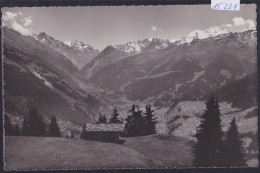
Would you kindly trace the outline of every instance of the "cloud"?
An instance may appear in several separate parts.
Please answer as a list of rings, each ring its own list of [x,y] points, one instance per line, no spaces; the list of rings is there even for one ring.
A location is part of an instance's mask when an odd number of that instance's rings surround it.
[[[32,32],[30,30],[21,25],[16,22],[13,22],[12,26],[12,30],[13,29],[17,31],[23,35],[28,35]]]
[[[152,30],[155,31],[157,30],[157,26],[152,26]]]
[[[162,29],[157,26],[152,26],[151,30],[152,28],[152,31],[162,31]]]
[[[256,25],[254,21],[249,19],[245,21],[247,22],[246,23],[249,30],[251,30],[256,29]]]
[[[14,13],[12,12],[7,11],[3,13],[2,22],[4,27],[5,26],[6,26],[24,35],[28,35],[31,34],[31,28],[28,27],[33,23],[32,17],[23,17],[23,13],[21,12]]]
[[[221,26],[228,27],[232,27],[234,25],[230,24],[225,24]]]
[[[3,16],[3,20],[7,20],[5,21],[11,20],[17,17],[17,13],[8,12],[8,11],[4,13]]]
[[[250,19],[245,19],[241,17],[236,17],[232,19],[232,25],[231,23],[220,25],[224,28],[230,31],[231,32],[241,32],[249,30],[254,30],[256,29],[256,25],[255,21],[254,21]]]
[[[236,17],[233,19],[232,20],[235,26],[239,26],[247,24],[246,23],[246,21],[241,17]]]
[[[24,19],[25,23],[24,21],[24,26],[29,26],[33,23],[32,18],[33,17],[25,17]]]

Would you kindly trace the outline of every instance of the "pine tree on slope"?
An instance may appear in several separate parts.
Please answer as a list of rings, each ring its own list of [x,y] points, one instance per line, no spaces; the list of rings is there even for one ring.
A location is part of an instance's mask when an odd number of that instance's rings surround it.
[[[5,114],[4,125],[5,134],[6,136],[10,136],[14,134],[13,133],[14,128],[8,116]]]
[[[119,117],[118,109],[114,108],[112,116],[110,120],[109,119],[109,123],[123,123],[119,120],[118,115]]]
[[[134,131],[133,119],[133,115],[135,110],[135,105],[133,104],[131,109],[129,110],[130,114],[128,116],[125,120],[126,122],[123,135],[126,136],[133,136],[135,132]]]
[[[142,111],[141,110],[140,111],[138,106],[133,104],[131,109],[129,111],[130,113],[126,119],[126,122],[124,131],[124,135],[130,137],[136,136],[140,136],[141,135],[144,128],[144,124],[142,115]]]
[[[69,138],[73,138],[71,139],[75,138],[74,132],[72,130],[71,132],[71,137]]]
[[[244,158],[243,147],[243,143],[240,137],[236,123],[235,117],[232,121],[231,121],[229,130],[227,131],[226,138],[224,141],[225,153],[225,166],[231,167],[230,166],[240,167],[243,166],[247,166]]]
[[[156,133],[156,130],[157,118],[155,117],[154,110],[151,109],[151,105],[149,103],[147,106],[146,104],[145,121],[145,127],[146,133],[147,135]]]
[[[29,136],[46,136],[46,125],[43,120],[41,116],[38,113],[37,108],[32,108],[29,110],[29,114],[27,118],[26,116],[24,119],[22,130],[22,135]]]
[[[43,120],[42,116],[40,114],[38,117],[38,122],[37,123],[38,125],[36,129],[37,129],[36,132],[37,132],[37,136],[46,136],[47,132],[46,134],[46,128],[47,126]]]
[[[193,165],[196,167],[206,167],[219,166],[223,166],[223,148],[222,139],[223,133],[221,129],[221,123],[219,106],[217,98],[213,95],[206,103],[206,109],[202,117],[201,123],[197,129],[197,132],[195,136],[197,140],[197,142],[193,148],[194,160]]]
[[[86,125],[84,124],[80,137],[82,139],[84,139],[86,136]]]
[[[97,123],[99,123],[103,124],[107,123],[107,119],[105,115],[100,114],[100,116]]]
[[[57,120],[55,116],[52,116],[50,125],[49,130],[49,136],[54,137],[61,137],[61,133],[58,125]]]

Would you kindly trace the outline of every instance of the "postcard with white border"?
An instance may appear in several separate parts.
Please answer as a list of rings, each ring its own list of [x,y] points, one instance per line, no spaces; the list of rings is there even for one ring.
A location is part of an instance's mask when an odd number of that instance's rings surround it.
[[[4,170],[68,170],[148,168],[237,167],[258,167],[257,56],[256,4],[241,4],[239,9],[231,5],[229,10],[218,10],[223,4],[212,7],[208,4],[195,5],[124,6],[32,7],[2,7],[2,43],[4,122]]]

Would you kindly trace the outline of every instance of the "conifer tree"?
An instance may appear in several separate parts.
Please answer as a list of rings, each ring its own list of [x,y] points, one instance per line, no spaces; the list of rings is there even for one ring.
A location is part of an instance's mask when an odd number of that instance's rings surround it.
[[[214,94],[206,103],[206,109],[202,117],[201,123],[197,129],[197,132],[195,136],[197,140],[197,142],[193,148],[194,160],[193,164],[197,167],[223,166],[223,148],[222,139],[223,133],[221,129],[221,123],[219,106],[217,98],[216,98]]]
[[[37,121],[38,127],[36,128],[37,130],[37,136],[46,136],[47,132],[46,134],[46,128],[47,126],[43,120],[42,116],[40,114],[38,117],[38,123]]]
[[[28,117],[24,117],[22,128],[21,133],[23,136],[30,136],[30,131],[31,129],[29,123],[29,119],[28,121],[29,118]]]
[[[109,123],[122,123],[120,119],[119,121],[118,115],[119,116],[118,110],[119,109],[115,108],[114,107],[111,119],[110,118]]]
[[[103,123],[107,123],[107,119],[105,115],[103,115]]]
[[[225,151],[224,149],[225,159],[225,166],[232,166],[237,167],[246,166],[246,163],[244,158],[243,147],[243,143],[240,137],[236,123],[235,117],[231,122],[230,124],[230,128],[228,130],[226,134],[226,138],[224,141],[224,145]]]
[[[18,122],[15,126],[13,134],[15,136],[20,136],[21,135],[20,128],[18,124]]]
[[[138,106],[133,104],[131,109],[129,111],[130,113],[126,119],[126,122],[124,131],[124,135],[130,137],[135,136],[139,136],[141,135],[144,128],[144,124],[142,115],[142,111],[141,110],[140,111]]]
[[[147,106],[146,104],[145,121],[145,126],[146,134],[148,135],[156,133],[156,130],[157,118],[155,117],[154,110],[151,109],[151,105],[149,103]]]
[[[29,114],[27,118],[26,116],[24,119],[22,130],[22,134],[26,136],[45,136],[46,134],[46,125],[43,120],[41,116],[38,113],[37,108],[32,108],[29,110]]]
[[[54,137],[61,137],[61,134],[60,129],[58,125],[57,120],[55,116],[52,116],[51,121],[49,128],[49,136]]]
[[[6,136],[10,136],[14,134],[13,133],[14,128],[8,116],[5,114],[4,125],[5,134]]]
[[[136,135],[139,136],[145,133],[144,125],[144,121],[142,115],[142,111],[138,108],[140,107],[136,106],[136,111],[134,113],[134,125],[136,128]]]
[[[100,116],[97,123],[107,123],[107,117],[106,119],[105,115],[100,114]]]
[[[72,130],[71,133],[71,137],[72,139],[76,137],[75,136]]]
[[[86,125],[84,124],[80,137],[82,139],[84,139],[86,136]]]

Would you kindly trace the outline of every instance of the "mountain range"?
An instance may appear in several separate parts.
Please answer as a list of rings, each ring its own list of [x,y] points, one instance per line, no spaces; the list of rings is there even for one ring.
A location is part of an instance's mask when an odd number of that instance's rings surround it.
[[[69,60],[71,61],[73,65],[74,65],[79,69],[80,69],[84,66],[92,59],[97,55],[98,55],[99,51],[91,46],[82,42],[76,40],[68,41],[64,43],[60,41],[56,40],[52,37],[43,32],[37,35],[35,34],[33,35],[36,40],[38,40],[47,46],[48,46],[53,49],[62,54]]]
[[[170,44],[163,49],[154,47],[153,49],[142,49],[141,53],[130,54],[119,50],[112,46],[107,47],[103,51],[81,70],[81,74],[86,76],[95,86],[105,89],[124,94],[127,99],[136,101],[138,100],[143,101],[151,98],[154,100],[168,100],[167,106],[177,100],[183,100],[198,99],[204,95],[253,73],[256,72],[256,31],[248,31],[241,33],[227,33],[203,39],[195,39],[191,42],[187,43],[179,44],[179,40]],[[150,45],[156,44],[159,39],[152,39]]]

